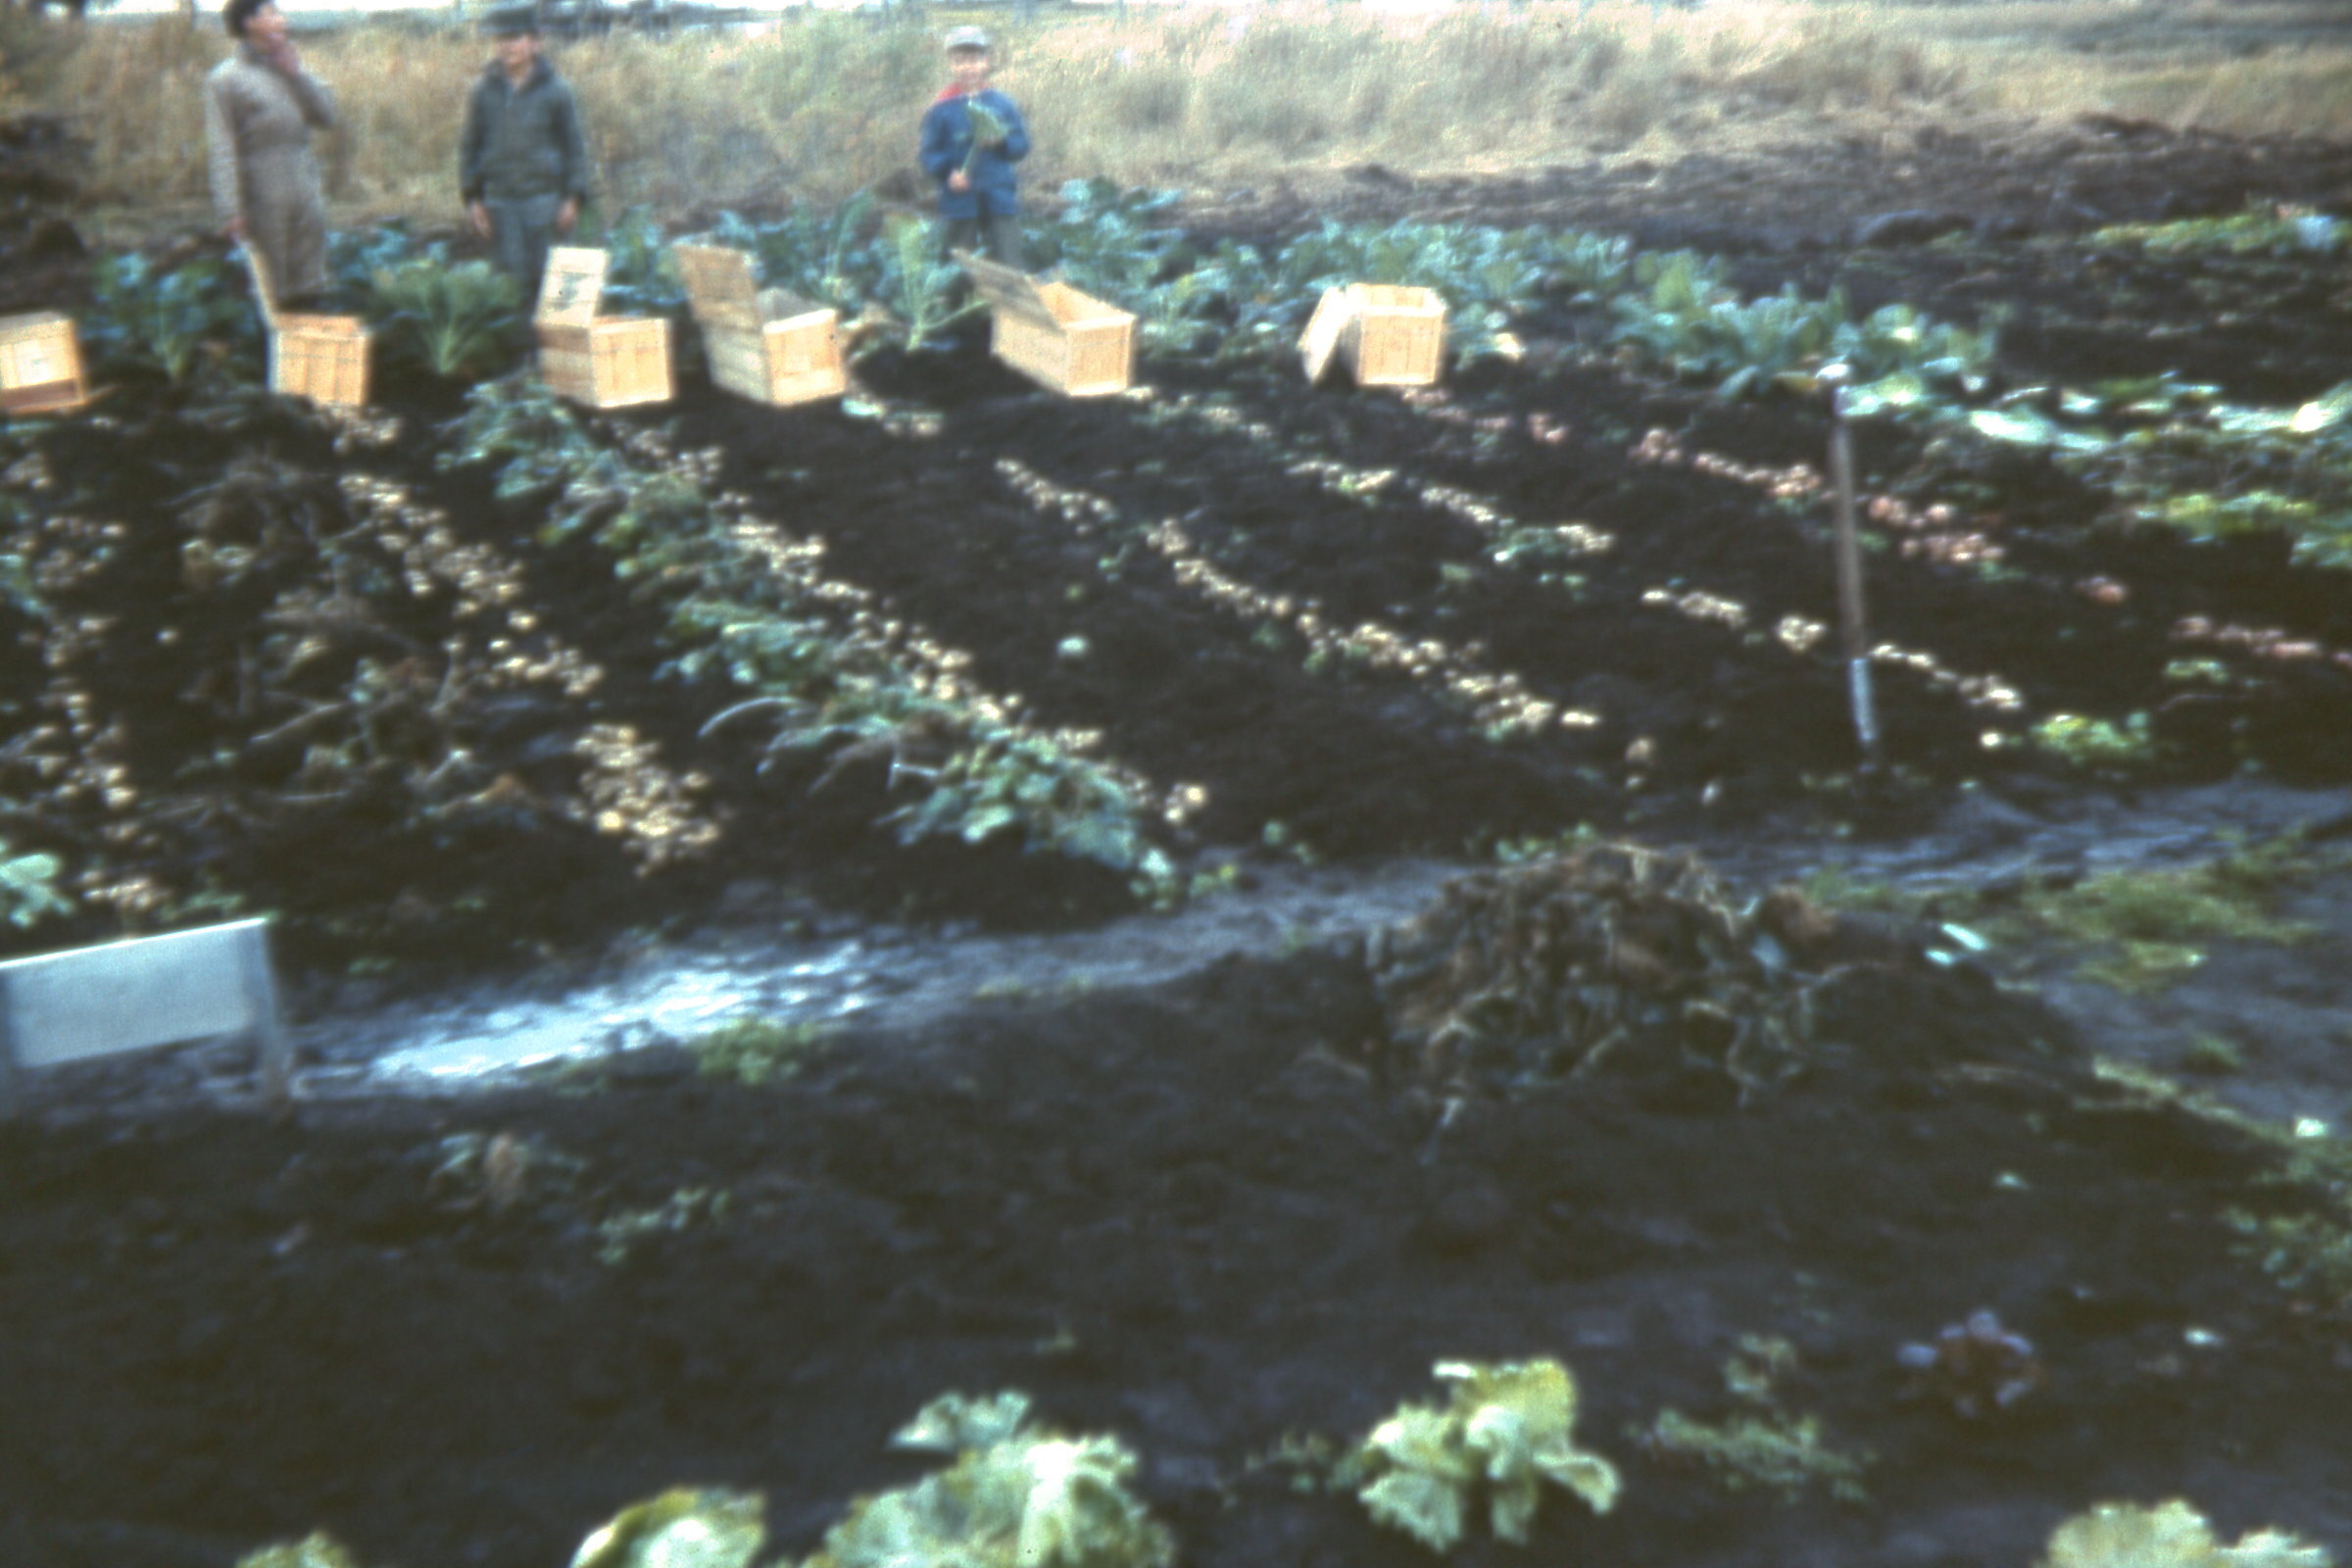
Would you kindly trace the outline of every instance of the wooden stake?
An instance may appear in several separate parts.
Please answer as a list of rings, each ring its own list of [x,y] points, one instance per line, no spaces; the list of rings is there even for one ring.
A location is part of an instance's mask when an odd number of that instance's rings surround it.
[[[1865,598],[1858,538],[1854,466],[1850,430],[1846,412],[1845,369],[1837,366],[1823,377],[1832,387],[1831,462],[1835,494],[1836,566],[1840,614],[1841,645],[1847,667],[1849,704],[1855,731],[1866,766],[1876,767],[1880,760],[1880,741],[1872,690]]]

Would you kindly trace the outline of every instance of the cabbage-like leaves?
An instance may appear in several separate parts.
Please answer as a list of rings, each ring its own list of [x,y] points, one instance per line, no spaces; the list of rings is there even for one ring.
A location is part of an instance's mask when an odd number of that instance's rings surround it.
[[[254,1552],[240,1559],[235,1568],[360,1568],[359,1560],[330,1537],[322,1533],[316,1533],[301,1543],[276,1544]]]
[[[1010,1392],[983,1399],[952,1395],[930,1403],[894,1441],[898,1446],[960,1450],[954,1466],[911,1487],[859,1500],[834,1528],[807,1568],[1166,1568],[1173,1559],[1172,1540],[1125,1486],[1135,1467],[1135,1457],[1112,1437],[1065,1439],[1026,1429],[1028,1396]]]
[[[2233,1546],[2220,1545],[2203,1517],[2184,1500],[2175,1499],[2152,1508],[2132,1504],[2103,1504],[2063,1523],[2053,1534],[2042,1568],[2330,1568],[2332,1558],[2325,1548],[2305,1544],[2288,1535],[2268,1531],[2252,1532]]]
[[[1572,1492],[1599,1513],[1611,1509],[1621,1483],[1609,1461],[1574,1447],[1575,1383],[1566,1368],[1555,1360],[1544,1359],[1522,1363],[1440,1362],[1435,1374],[1454,1387],[1446,1409],[1407,1403],[1372,1432],[1357,1456],[1370,1479],[1358,1494],[1377,1521],[1410,1535],[1443,1553],[1460,1541],[1472,1494],[1483,1477],[1488,1487],[1490,1523],[1498,1539],[1524,1544],[1530,1538],[1545,1481]]]
[[[892,1438],[892,1446],[954,1454],[968,1449],[986,1448],[1015,1439],[1027,1422],[1031,1402],[1028,1396],[1017,1391],[1007,1391],[993,1396],[976,1398],[952,1392],[933,1400]]]
[[[1360,1457],[1374,1477],[1358,1494],[1377,1522],[1414,1537],[1441,1553],[1449,1550],[1462,1537],[1468,1499],[1481,1470],[1464,1441],[1463,1425],[1451,1410],[1407,1403],[1375,1429],[1366,1441]]]
[[[764,1544],[763,1504],[759,1495],[689,1489],[677,1489],[630,1507],[589,1537],[575,1555],[570,1568],[748,1568]]]

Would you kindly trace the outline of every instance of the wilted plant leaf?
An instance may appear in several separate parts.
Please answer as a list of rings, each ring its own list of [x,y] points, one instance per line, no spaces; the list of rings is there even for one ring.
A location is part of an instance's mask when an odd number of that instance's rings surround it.
[[[1376,1522],[1413,1537],[1440,1553],[1448,1552],[1463,1535],[1468,1486],[1442,1475],[1414,1470],[1396,1470],[1362,1489],[1359,1494]]]
[[[2152,1508],[2132,1504],[2104,1503],[2062,1524],[2053,1534],[2042,1568],[2329,1568],[2332,1558],[2324,1548],[2302,1544],[2290,1536],[2265,1530],[2248,1535],[2235,1546],[2221,1546],[2204,1518],[2183,1499],[2174,1499]]]
[[[762,1499],[753,1494],[677,1488],[655,1498],[630,1507],[589,1537],[572,1559],[571,1568],[748,1568],[765,1542]]]
[[[1377,1521],[1404,1532],[1443,1553],[1459,1542],[1471,1496],[1482,1475],[1488,1484],[1491,1522],[1497,1538],[1520,1544],[1528,1542],[1545,1481],[1576,1494],[1598,1513],[1610,1510],[1619,1489],[1619,1477],[1608,1461],[1572,1446],[1576,1389],[1568,1369],[1553,1359],[1518,1363],[1440,1362],[1435,1375],[1454,1385],[1450,1403],[1443,1410],[1407,1403],[1372,1432],[1356,1457],[1369,1479],[1358,1494]]]
[[[992,1396],[976,1398],[952,1392],[933,1400],[892,1438],[893,1446],[953,1454],[968,1448],[983,1448],[1013,1440],[1027,1420],[1031,1402],[1028,1396],[1017,1391],[1007,1391]]]
[[[359,1560],[330,1537],[322,1533],[317,1533],[300,1543],[273,1545],[249,1554],[239,1560],[235,1568],[360,1568]]]
[[[957,1568],[1164,1568],[1173,1558],[1172,1541],[1126,1487],[1135,1457],[1108,1436],[1069,1440],[1022,1430],[1028,1396],[1011,1392],[980,1399],[952,1395],[932,1402],[895,1439],[899,1446],[937,1448],[968,1439],[952,1468],[915,1485],[860,1500],[831,1532],[807,1568],[906,1568],[913,1563]]]

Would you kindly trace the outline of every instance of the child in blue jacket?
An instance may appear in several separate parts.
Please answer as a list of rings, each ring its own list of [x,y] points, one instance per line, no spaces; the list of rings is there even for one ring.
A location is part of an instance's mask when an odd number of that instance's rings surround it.
[[[944,251],[978,249],[992,260],[1016,269],[1022,267],[1017,179],[1013,166],[1029,152],[1029,138],[1019,110],[1006,95],[987,84],[993,62],[986,32],[972,25],[952,29],[945,39],[953,80],[929,107],[921,122],[918,160],[923,171],[939,183]],[[977,104],[983,117],[976,128],[972,108]]]

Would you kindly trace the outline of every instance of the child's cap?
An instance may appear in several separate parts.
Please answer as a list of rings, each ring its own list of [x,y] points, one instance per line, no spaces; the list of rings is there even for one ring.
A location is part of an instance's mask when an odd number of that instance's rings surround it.
[[[944,49],[950,52],[968,49],[986,52],[991,48],[986,30],[976,25],[959,25],[948,31],[944,40]]]

